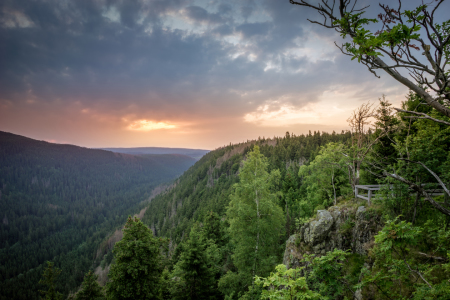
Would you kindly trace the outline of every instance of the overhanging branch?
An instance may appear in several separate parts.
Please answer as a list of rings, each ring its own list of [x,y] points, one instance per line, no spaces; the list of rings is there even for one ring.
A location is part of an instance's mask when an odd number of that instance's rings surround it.
[[[431,120],[435,122],[443,124],[448,125],[450,126],[450,122],[445,121],[437,119],[434,118],[424,113],[412,111],[405,110],[397,108],[393,108],[399,112],[415,114],[416,115],[421,116],[423,117],[409,116],[404,116],[407,118],[427,119]]]

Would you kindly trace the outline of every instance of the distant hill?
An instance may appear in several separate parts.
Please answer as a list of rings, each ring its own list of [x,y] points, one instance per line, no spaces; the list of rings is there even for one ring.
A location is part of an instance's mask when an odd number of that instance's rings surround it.
[[[155,154],[177,154],[182,155],[189,156],[198,160],[202,157],[211,150],[194,149],[180,148],[175,148],[153,147],[138,147],[136,148],[99,148],[101,149],[119,153],[132,154],[132,155]]]
[[[128,215],[132,215],[143,207],[142,201],[149,198],[153,188],[160,184],[172,181],[197,161],[193,157],[179,154],[155,154],[133,155],[80,147],[72,145],[54,144],[0,131],[0,299],[38,299],[38,282],[41,277],[45,261],[53,261],[62,271],[58,284],[58,289],[67,293],[77,287],[81,282],[85,273],[96,263],[98,246],[108,234],[124,223]]]

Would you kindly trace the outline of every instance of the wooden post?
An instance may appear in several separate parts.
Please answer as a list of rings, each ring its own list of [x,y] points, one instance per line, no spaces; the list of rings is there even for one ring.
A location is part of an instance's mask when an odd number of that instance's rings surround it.
[[[355,186],[355,198],[358,198],[358,187]]]
[[[371,204],[372,191],[370,188],[368,191],[368,203],[370,207]]]

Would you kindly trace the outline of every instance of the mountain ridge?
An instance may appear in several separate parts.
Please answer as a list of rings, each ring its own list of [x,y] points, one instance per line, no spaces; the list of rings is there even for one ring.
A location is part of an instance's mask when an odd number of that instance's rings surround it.
[[[94,148],[104,150],[120,153],[136,155],[146,155],[150,154],[154,155],[173,154],[183,155],[188,156],[194,158],[198,160],[204,155],[211,150],[200,149],[182,148],[158,147],[129,147],[131,148],[123,147],[111,147],[107,148]]]

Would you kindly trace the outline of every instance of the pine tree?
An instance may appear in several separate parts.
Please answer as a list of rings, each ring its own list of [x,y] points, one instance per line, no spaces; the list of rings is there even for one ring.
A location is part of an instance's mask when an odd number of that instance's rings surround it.
[[[159,283],[162,270],[160,261],[161,261],[159,245],[158,241],[153,236],[151,230],[140,221],[137,217],[133,218],[129,217],[123,231],[124,232],[123,239],[116,244],[113,251],[116,259],[116,263],[112,265],[108,276],[110,280],[107,285],[107,292],[108,298],[115,299],[158,299]]]
[[[98,284],[97,280],[98,276],[96,275],[91,271],[89,271],[85,276],[83,283],[82,283],[80,291],[76,294],[75,299],[76,300],[100,300],[105,299],[105,296],[103,292],[103,288]]]
[[[60,293],[56,291],[55,285],[55,281],[60,273],[62,273],[60,269],[54,267],[54,263],[52,262],[47,262],[47,266],[43,273],[42,278],[39,282],[39,284],[44,285],[48,287],[48,290],[44,291],[45,290],[39,290],[39,292],[45,297],[42,299],[49,300],[58,300],[63,299],[63,295]]]

